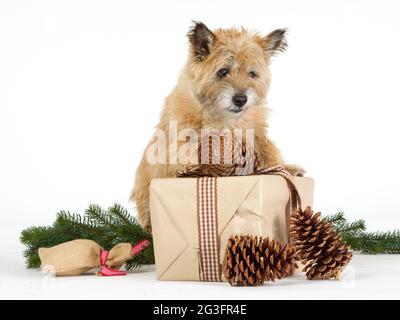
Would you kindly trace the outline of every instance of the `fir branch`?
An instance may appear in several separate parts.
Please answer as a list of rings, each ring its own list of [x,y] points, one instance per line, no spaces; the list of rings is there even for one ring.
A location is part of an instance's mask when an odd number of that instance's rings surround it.
[[[31,246],[35,244],[39,245],[44,244],[44,241],[46,241],[52,236],[50,236],[53,230],[51,227],[29,227],[21,232],[20,239],[21,243],[27,246]]]
[[[115,245],[122,242],[128,242],[133,244],[143,239],[147,239],[152,243],[152,238],[150,234],[142,228],[134,217],[130,215],[128,211],[120,205],[114,204],[108,211],[104,211],[99,205],[90,205],[83,215],[62,211],[58,212],[55,221],[52,226],[46,227],[31,227],[26,229],[21,232],[20,241],[27,247],[24,252],[27,268],[38,268],[40,264],[38,253],[39,247],[51,247],[69,241],[76,239],[88,239],[93,240],[105,249],[109,250]],[[125,269],[130,270],[148,264],[154,264],[154,254],[152,244],[148,248],[127,262]]]
[[[341,230],[341,232],[346,232],[350,233],[350,232],[354,233],[361,232],[366,230],[366,225],[364,220],[356,220],[356,221],[342,225]]]
[[[40,265],[40,259],[38,253],[37,248],[27,247],[29,248],[25,249],[23,254],[26,260],[25,261],[26,268],[38,268]]]
[[[327,216],[326,215],[325,220],[331,222],[336,230],[341,233],[343,239],[354,251],[367,254],[400,254],[400,230],[389,231],[385,232],[368,232],[366,226],[365,220],[357,220],[349,224],[343,213],[341,212],[336,214]]]
[[[345,217],[343,212],[338,212],[338,213],[326,216],[325,218],[324,216],[324,220],[333,224],[334,225],[339,225],[347,222],[346,218]]]
[[[108,227],[112,228],[115,227],[115,222],[109,214],[108,212],[103,210],[99,205],[95,204],[92,204],[85,210],[85,214],[91,222],[98,226]]]
[[[79,214],[73,213],[72,215],[69,211],[65,211],[63,210],[59,212],[58,212],[56,216],[56,223],[60,224],[64,223],[72,225],[75,225],[88,230],[92,230],[96,228],[96,226],[94,222],[86,216],[82,216]]]
[[[399,229],[394,231],[382,232],[366,232],[357,236],[349,240],[353,242],[355,247],[361,252],[366,253],[381,254],[385,253],[394,254],[400,254],[400,233]]]
[[[115,204],[106,211],[99,206],[94,204],[89,206],[84,215],[61,211],[57,213],[55,221],[52,226],[42,227],[31,227],[21,231],[20,240],[26,247],[24,254],[27,268],[37,268],[41,265],[38,253],[39,247],[49,247],[76,239],[90,239],[95,241],[104,248],[109,250],[118,243],[124,242],[135,243],[143,239],[148,239],[152,243],[148,248],[127,262],[124,269],[131,270],[143,265],[154,264],[154,253],[151,235],[140,226],[135,218],[121,205]],[[341,233],[344,241],[349,244],[354,251],[371,254],[382,253],[400,253],[400,230],[384,232],[367,232],[365,220],[359,220],[349,223],[342,211],[335,214],[324,217],[325,220],[331,222],[337,231]]]
[[[136,219],[130,215],[130,214],[127,209],[126,209],[118,203],[114,203],[110,208],[109,206],[108,211],[111,215],[115,219],[121,224],[134,225],[138,223]]]

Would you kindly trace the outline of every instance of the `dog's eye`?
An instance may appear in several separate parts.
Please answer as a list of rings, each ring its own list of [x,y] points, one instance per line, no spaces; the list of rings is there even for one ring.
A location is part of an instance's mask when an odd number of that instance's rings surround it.
[[[249,75],[251,78],[255,78],[257,76],[255,72],[251,71],[250,70]]]
[[[229,72],[227,68],[223,68],[219,70],[218,69],[217,76],[220,78],[222,78],[226,76]]]

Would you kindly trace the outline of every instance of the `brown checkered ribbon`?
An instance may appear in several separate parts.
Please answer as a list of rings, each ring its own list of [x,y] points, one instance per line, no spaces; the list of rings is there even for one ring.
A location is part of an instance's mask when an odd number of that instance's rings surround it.
[[[207,281],[212,282],[221,281],[221,274],[219,254],[219,240],[218,233],[217,210],[217,178],[213,177],[202,177],[197,179],[197,202],[199,242],[200,248],[200,259],[202,272],[200,272],[202,281]]]
[[[219,254],[220,248],[220,244],[218,234],[217,211],[217,177],[197,177],[197,204],[198,226],[200,253],[201,280],[212,282],[221,281],[221,270]],[[297,210],[301,210],[301,200],[297,189],[290,173],[281,165],[268,168],[259,169],[253,174],[258,175],[278,175],[282,177],[286,180],[290,193],[291,213]]]

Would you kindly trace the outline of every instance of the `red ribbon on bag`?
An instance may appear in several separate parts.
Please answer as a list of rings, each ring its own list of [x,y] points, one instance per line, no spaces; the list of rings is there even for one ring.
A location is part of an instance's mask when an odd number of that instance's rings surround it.
[[[106,263],[109,253],[110,252],[106,250],[102,250],[100,255],[100,259],[101,267],[98,273],[103,276],[114,276],[127,275],[127,273],[126,271],[114,270],[110,268],[106,265]]]
[[[109,268],[106,264],[108,257],[109,253],[110,252],[106,250],[102,250],[100,256],[100,262],[101,266],[99,271],[98,274],[104,276],[116,276],[127,275],[127,271],[116,270]],[[151,244],[148,240],[141,240],[136,244],[132,246],[131,251],[130,253],[132,257],[138,254],[142,251],[148,246]]]
[[[148,240],[144,239],[144,240],[139,241],[136,245],[132,246],[131,252],[131,256],[135,256],[136,255],[142,251],[148,246],[150,245],[150,242]]]

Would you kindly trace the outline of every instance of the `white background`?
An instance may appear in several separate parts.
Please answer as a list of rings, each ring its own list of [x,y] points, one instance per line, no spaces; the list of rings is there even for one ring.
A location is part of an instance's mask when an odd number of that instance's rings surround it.
[[[344,211],[349,219],[365,218],[371,230],[400,228],[400,211],[398,203],[400,114],[399,80],[400,68],[399,55],[400,10],[398,1],[252,1],[101,1],[64,1],[0,1],[0,244],[2,264],[8,268],[23,269],[22,246],[18,244],[19,233],[23,228],[33,225],[50,225],[59,209],[81,212],[92,202],[107,206],[117,201],[133,210],[135,205],[128,202],[136,168],[144,148],[158,119],[163,100],[173,87],[187,55],[187,32],[191,20],[201,20],[211,28],[243,25],[266,33],[278,28],[289,27],[288,51],[276,57],[272,65],[273,79],[268,103],[273,112],[270,118],[270,136],[279,146],[287,161],[301,164],[316,181],[314,208],[326,214]]]

